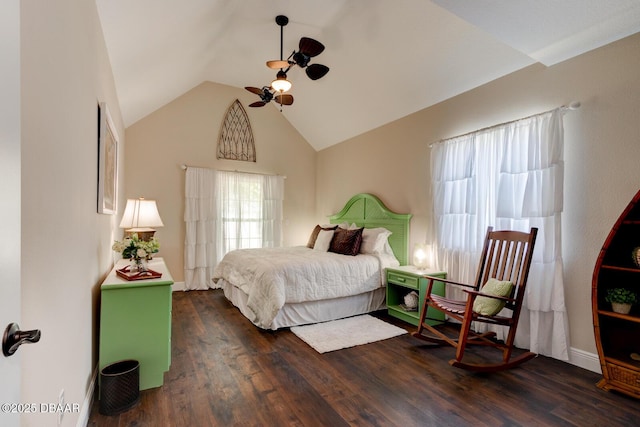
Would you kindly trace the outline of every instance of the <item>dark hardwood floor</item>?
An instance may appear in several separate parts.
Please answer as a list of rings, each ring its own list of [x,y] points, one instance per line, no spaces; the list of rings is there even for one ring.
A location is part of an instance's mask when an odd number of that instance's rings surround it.
[[[616,393],[602,391],[595,386],[599,375],[553,359],[539,357],[515,369],[501,373],[480,375],[450,367],[447,362],[454,355],[451,347],[438,348],[406,335],[379,342],[324,354],[317,353],[288,330],[264,331],[257,328],[241,315],[224,297],[221,291],[174,292],[172,328],[172,364],[162,387],[141,392],[141,404],[118,416],[99,415],[99,403],[94,401],[88,426],[430,426],[640,426],[640,401]],[[413,327],[388,317],[383,313],[375,313],[378,317],[413,331]]]

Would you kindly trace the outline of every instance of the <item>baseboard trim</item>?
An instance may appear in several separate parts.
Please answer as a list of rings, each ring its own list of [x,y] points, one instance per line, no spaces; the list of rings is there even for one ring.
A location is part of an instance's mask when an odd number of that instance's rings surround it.
[[[172,286],[172,292],[180,291],[184,291],[185,289],[185,282],[174,282]]]
[[[98,371],[97,365],[93,372],[91,380],[84,400],[82,405],[76,426],[79,427],[87,427],[92,407]]]
[[[572,347],[571,349],[570,347],[569,362],[571,364],[593,372],[601,374],[601,367],[598,355],[593,353],[588,352],[578,349]]]

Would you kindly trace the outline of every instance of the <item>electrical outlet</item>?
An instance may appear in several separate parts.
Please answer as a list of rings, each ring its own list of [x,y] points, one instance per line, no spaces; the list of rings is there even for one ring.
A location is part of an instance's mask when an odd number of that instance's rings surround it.
[[[58,426],[61,426],[63,417],[64,415],[64,411],[59,408],[64,408],[64,389],[61,389],[60,394],[59,392],[58,409]]]

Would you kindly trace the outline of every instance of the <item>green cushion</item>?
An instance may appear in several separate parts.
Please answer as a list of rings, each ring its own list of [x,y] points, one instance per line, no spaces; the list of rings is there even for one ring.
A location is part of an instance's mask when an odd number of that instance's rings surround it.
[[[498,299],[488,298],[490,297],[477,296],[473,305],[473,311],[481,315],[490,316],[496,315],[498,313],[504,308],[506,302]],[[496,296],[510,297],[513,287],[513,283],[509,281],[500,281],[494,278],[490,278],[480,291],[484,294]]]

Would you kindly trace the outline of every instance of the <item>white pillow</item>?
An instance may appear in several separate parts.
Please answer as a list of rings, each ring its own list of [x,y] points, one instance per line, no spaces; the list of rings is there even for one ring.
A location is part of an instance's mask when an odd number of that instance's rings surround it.
[[[383,254],[390,255],[395,258],[395,255],[388,241],[385,241],[383,248],[381,252]]]
[[[385,228],[379,227],[381,228],[363,229],[362,243],[360,249],[360,253],[367,254],[376,254],[383,253],[385,249],[385,243],[387,243],[389,237],[392,233]]]
[[[338,227],[343,229],[350,230],[359,228],[355,223],[349,224],[348,222],[344,222],[340,224],[339,223]]]
[[[320,230],[318,235],[313,249],[316,250],[327,252],[329,248],[334,234],[334,230]]]

